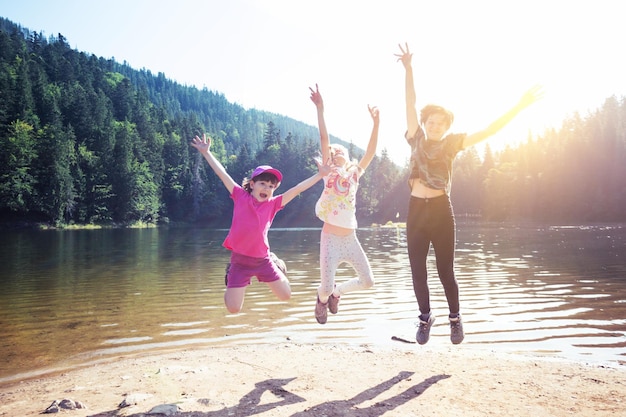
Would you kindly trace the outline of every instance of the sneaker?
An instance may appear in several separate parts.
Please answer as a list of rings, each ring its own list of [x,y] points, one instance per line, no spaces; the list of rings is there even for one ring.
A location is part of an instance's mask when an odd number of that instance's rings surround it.
[[[449,319],[451,332],[450,337],[452,344],[460,344],[464,339],[464,334],[462,320],[460,314],[458,317]]]
[[[337,297],[333,295],[335,294],[331,294],[328,300],[328,307],[329,311],[333,314],[337,314],[338,310],[338,305],[341,297]]]
[[[315,309],[315,317],[319,324],[325,324],[327,321],[328,302],[326,303],[322,303],[319,298],[319,296],[318,296]]]
[[[429,341],[430,330],[432,326],[435,321],[435,316],[431,313],[427,322],[420,319],[418,330],[416,334],[416,338],[417,342],[421,345],[425,344]]]
[[[279,258],[272,252],[270,252],[270,257],[271,259],[282,272],[286,275],[287,271],[287,268],[285,262]]]

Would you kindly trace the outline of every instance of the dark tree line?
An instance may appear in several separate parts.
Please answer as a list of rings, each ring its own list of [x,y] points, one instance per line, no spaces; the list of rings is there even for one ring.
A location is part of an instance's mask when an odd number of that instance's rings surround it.
[[[178,84],[161,73],[156,74],[71,49],[63,35],[48,38],[0,18],[0,214],[5,222],[43,222],[59,226],[71,224],[130,225],[152,223],[201,223],[214,226],[228,227],[233,202],[217,177],[189,143],[193,136],[206,131],[214,140],[213,151],[236,181],[242,180],[256,165],[271,164],[285,173],[279,193],[314,173],[312,158],[318,153],[319,139],[317,128],[277,114],[242,107],[229,102],[221,93]],[[622,221],[626,202],[625,147],[626,114],[624,100],[609,98],[603,108],[584,118],[577,116],[564,122],[562,129],[546,132],[543,137],[531,138],[524,145],[495,154],[488,149],[482,157],[473,148],[462,153],[455,162],[452,197],[458,215],[480,216],[490,220]],[[408,199],[407,168],[393,164],[384,148],[363,177],[358,196],[358,217],[361,225],[405,220]],[[276,219],[276,226],[319,226],[313,208],[321,190],[321,182],[290,204]],[[344,142],[358,158],[364,151]]]
[[[0,36],[0,212],[8,220],[39,220],[56,225],[79,224],[107,224],[126,225],[163,222],[202,222],[213,225],[228,226],[233,205],[224,187],[203,159],[188,144],[194,135],[206,132],[214,139],[213,151],[236,181],[242,180],[256,165],[269,164],[282,170],[285,178],[279,191],[288,189],[315,172],[313,158],[320,151],[317,128],[277,114],[244,108],[228,102],[224,96],[215,92],[177,84],[160,73],[154,76],[149,70],[135,70],[127,65],[72,50],[62,35],[45,39],[42,34],[28,31],[2,18]],[[321,184],[304,193],[277,217],[277,225],[319,225],[312,208],[321,190]],[[375,182],[364,186],[361,198],[366,221],[378,220],[381,201]],[[384,154],[376,163],[385,168],[384,177],[396,182],[402,171]]]
[[[609,97],[601,108],[583,117],[575,115],[564,121],[560,129],[553,129],[536,138],[529,137],[526,142],[514,149],[508,148],[494,156],[488,149],[482,162],[474,151],[468,150],[457,159],[452,191],[455,207],[463,207],[457,213],[479,214],[490,220],[523,220],[566,223],[611,222],[626,221],[626,102],[624,98]]]

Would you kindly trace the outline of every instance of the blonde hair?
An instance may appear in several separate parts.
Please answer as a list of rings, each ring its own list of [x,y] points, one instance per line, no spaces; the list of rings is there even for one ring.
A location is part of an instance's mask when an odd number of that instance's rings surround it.
[[[333,157],[336,149],[340,150],[343,154],[346,162],[343,168],[348,171],[355,167],[358,167],[358,161],[355,159],[350,159],[348,149],[344,146],[340,144],[330,144],[329,146],[331,161]]]

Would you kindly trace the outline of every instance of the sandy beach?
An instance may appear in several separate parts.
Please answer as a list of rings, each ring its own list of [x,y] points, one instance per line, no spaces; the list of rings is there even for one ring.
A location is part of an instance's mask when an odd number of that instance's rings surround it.
[[[594,417],[626,415],[626,368],[594,365],[466,349],[462,345],[446,347],[399,343],[390,347],[338,344],[299,344],[286,339],[283,343],[196,348],[162,353],[120,357],[57,374],[0,386],[0,416],[38,416],[56,401],[68,400],[61,405],[85,407],[71,410],[60,408],[57,414],[71,416],[272,416],[444,416],[449,417],[492,416],[563,416]]]

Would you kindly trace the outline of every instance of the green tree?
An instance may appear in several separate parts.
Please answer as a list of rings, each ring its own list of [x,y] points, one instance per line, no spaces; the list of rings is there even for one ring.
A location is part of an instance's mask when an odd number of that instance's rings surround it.
[[[135,128],[129,121],[115,122],[115,123],[115,145],[113,151],[113,158],[108,167],[109,171],[107,177],[111,179],[111,183],[113,196],[111,203],[114,221],[125,224],[133,220],[132,205],[133,194],[135,193],[135,188],[138,182],[135,176],[136,172],[132,169],[136,160],[133,154],[133,144],[139,140]]]
[[[154,177],[149,165],[147,162],[141,163],[135,160],[132,165],[130,177],[133,179],[132,190],[128,219],[132,221],[139,221],[149,223],[156,223],[158,220],[159,206],[160,199],[157,185],[154,181]]]
[[[84,223],[105,224],[111,222],[113,214],[109,206],[113,198],[112,190],[112,186],[105,173],[102,162],[102,158],[98,156],[96,152],[89,150],[85,144],[78,146],[77,153],[78,164],[79,168],[82,173],[82,180],[79,186],[81,200],[77,216],[77,221]]]
[[[263,145],[264,149],[268,149],[273,147],[276,145],[280,145],[280,129],[278,129],[273,121],[269,121],[266,126],[263,141]]]
[[[58,122],[50,125],[45,126],[39,137],[40,145],[38,171],[38,192],[41,198],[40,202],[42,211],[49,217],[54,224],[59,225],[71,218],[76,208],[76,195],[72,173],[76,160],[74,149],[75,137],[71,129],[65,130]]]
[[[0,207],[15,211],[21,211],[28,212],[33,203],[35,190],[36,180],[31,171],[32,163],[37,157],[33,127],[23,121],[17,120],[11,123],[8,136],[0,140]]]

